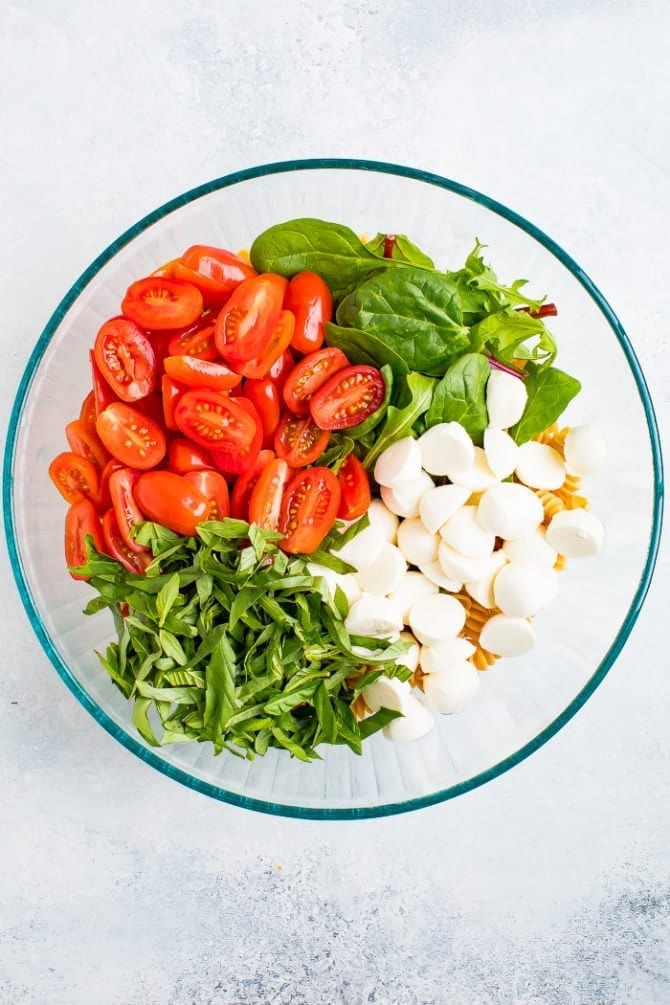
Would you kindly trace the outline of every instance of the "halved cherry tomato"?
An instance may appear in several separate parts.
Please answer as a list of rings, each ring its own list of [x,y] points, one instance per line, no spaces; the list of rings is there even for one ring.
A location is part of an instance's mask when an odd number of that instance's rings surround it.
[[[90,535],[97,550],[104,553],[104,542],[98,516],[90,500],[85,499],[71,505],[66,515],[64,544],[66,561],[68,568],[80,566],[86,563],[87,557],[85,542],[85,537]],[[90,577],[71,574],[75,580],[87,579]]]
[[[182,384],[190,387],[207,388],[214,390],[228,390],[239,384],[242,379],[241,375],[236,373],[224,364],[206,361],[193,356],[185,355],[167,356],[164,362],[164,368],[167,375]]]
[[[296,319],[295,328],[291,344],[297,351],[306,354],[319,349],[323,343],[325,334],[324,325],[332,320],[333,300],[331,292],[324,280],[314,272],[305,271],[296,275],[290,280],[284,302],[284,307],[292,311]]]
[[[49,466],[49,474],[58,491],[68,503],[75,503],[87,498],[94,503],[97,496],[99,485],[98,469],[88,459],[72,452],[62,452],[56,456]]]
[[[93,389],[84,399],[81,406],[79,417],[83,422],[94,427],[97,417],[95,395]]]
[[[73,421],[66,425],[65,430],[66,437],[71,450],[75,453],[86,458],[99,468],[103,467],[109,459],[109,455],[96,431],[96,427],[79,419]]]
[[[142,470],[152,468],[161,461],[166,452],[166,440],[162,429],[154,420],[123,402],[116,402],[108,407],[98,418],[96,428],[102,442],[113,456],[127,466]]]
[[[269,374],[278,361],[287,353],[295,323],[294,315],[288,311],[282,311],[277,324],[265,348],[259,357],[237,365],[239,370],[246,377],[257,379]]]
[[[188,282],[200,290],[202,295],[204,304],[211,307],[221,308],[225,302],[229,294],[225,293],[217,283],[210,279],[187,267],[180,261],[175,264],[173,271],[173,278]]]
[[[104,378],[96,361],[94,350],[89,350],[89,357],[91,369],[94,401],[94,414],[93,423],[94,425],[98,415],[110,404],[119,399],[117,395],[112,389],[106,379]]]
[[[281,395],[287,378],[295,365],[295,358],[289,347],[277,358],[268,371],[267,375],[276,385]]]
[[[322,429],[335,430],[349,428],[359,424],[378,409],[384,399],[385,391],[384,379],[379,370],[370,365],[349,366],[337,373],[318,389],[310,401],[310,412],[316,424]]]
[[[125,316],[144,328],[152,330],[162,330],[186,327],[196,322],[203,310],[203,300],[201,292],[190,283],[164,277],[149,276],[134,283],[129,287],[122,302],[122,311]]]
[[[144,397],[153,390],[156,380],[156,364],[154,352],[149,339],[133,320],[123,317],[118,317],[106,321],[99,330],[94,345],[94,360],[99,372],[117,397],[127,402],[133,402]],[[96,401],[100,406],[102,411],[110,402],[107,395],[96,394]],[[94,369],[94,392],[96,374]]]
[[[113,472],[119,470],[123,467],[119,461],[112,457],[105,465],[99,477],[99,488],[96,498],[93,502],[98,513],[104,513],[112,504],[109,486],[109,480]]]
[[[168,455],[168,463],[170,471],[182,475],[194,470],[211,470],[215,468],[214,462],[209,451],[185,438],[176,438],[170,443]]]
[[[263,528],[276,531],[279,527],[284,491],[291,475],[291,470],[286,461],[276,457],[261,472],[249,498],[249,522],[254,523]]]
[[[329,433],[318,428],[309,416],[300,416],[290,413],[286,413],[281,420],[274,437],[274,448],[277,455],[287,461],[290,466],[295,468],[305,466],[316,460],[325,450],[330,437]]]
[[[337,478],[329,468],[315,467],[299,473],[291,480],[285,491],[281,511],[279,530],[286,536],[278,543],[282,550],[292,554],[299,553],[308,554],[317,549],[334,524],[340,501],[340,486]]]
[[[134,497],[133,491],[139,477],[139,473],[129,468],[120,468],[112,473],[109,479],[109,489],[113,508],[120,533],[127,546],[134,552],[140,553],[146,550],[143,546],[136,544],[131,535],[131,530],[135,524],[142,522],[145,518]]]
[[[230,502],[228,486],[224,477],[219,472],[212,470],[195,470],[187,473],[184,477],[193,485],[212,503],[210,519],[223,520],[230,515]]]
[[[217,317],[215,332],[216,346],[222,358],[229,362],[239,363],[255,359],[262,354],[269,342],[279,321],[287,280],[280,276],[269,273],[244,280],[234,291]]]
[[[162,331],[147,332],[153,349],[156,362],[156,373],[160,374],[164,358],[171,354],[171,346],[175,333],[169,330]]]
[[[328,347],[311,353],[303,358],[289,375],[283,389],[283,397],[288,409],[297,414],[309,414],[311,396],[334,375],[348,366],[348,360],[340,348]]]
[[[132,574],[143,575],[152,558],[151,553],[147,548],[139,552],[131,550],[121,534],[113,508],[108,509],[102,517],[102,532],[104,540],[104,552],[121,564]]]
[[[207,312],[196,324],[177,333],[173,333],[169,343],[169,351],[166,355],[183,355],[196,356],[204,360],[215,361],[220,358],[215,344],[214,333],[215,329],[214,320],[211,313]]]
[[[186,392],[178,402],[175,411],[175,421],[183,434],[207,449],[215,448],[242,452],[251,446],[257,431],[257,424],[253,417],[240,407],[236,400],[212,390],[192,390]]]
[[[255,276],[256,272],[252,267],[230,251],[210,246],[196,245],[187,249],[181,258],[182,267],[176,270],[175,274],[184,278],[189,277],[191,281],[201,289],[206,302],[223,304],[242,281]]]
[[[273,450],[261,450],[252,468],[241,474],[235,479],[231,497],[231,516],[237,519],[247,520],[249,513],[249,500],[261,474],[275,456]]]
[[[176,403],[184,392],[185,388],[177,383],[168,376],[164,374],[161,379],[162,403],[163,413],[165,425],[168,430],[177,430],[174,414]]]
[[[281,410],[281,401],[279,392],[273,381],[266,377],[258,380],[247,379],[244,383],[242,394],[254,405],[261,421],[263,436],[263,447],[267,448],[273,444],[274,434],[279,422]]]
[[[259,415],[252,403],[246,397],[241,396],[235,398],[233,403],[254,422],[254,434],[252,439],[246,446],[213,448],[211,452],[214,462],[219,469],[225,473],[234,474],[242,473],[252,468],[261,449],[263,436],[262,424]]]
[[[134,488],[134,494],[141,509],[150,519],[172,530],[176,533],[189,536],[194,534],[197,524],[209,518],[212,510],[212,504],[196,487],[183,476],[167,471],[150,471],[141,475]]]
[[[174,276],[174,268],[181,260],[178,258],[169,261],[160,266],[150,274],[151,276],[173,278]]]
[[[346,520],[355,520],[361,517],[367,510],[371,501],[371,493],[368,475],[359,459],[351,452],[346,458],[338,473],[338,477],[341,493],[340,503],[337,513],[338,518]]]
[[[164,416],[161,399],[158,394],[152,393],[137,401],[133,402],[133,407],[139,412],[153,420],[157,424],[162,427],[164,420]]]

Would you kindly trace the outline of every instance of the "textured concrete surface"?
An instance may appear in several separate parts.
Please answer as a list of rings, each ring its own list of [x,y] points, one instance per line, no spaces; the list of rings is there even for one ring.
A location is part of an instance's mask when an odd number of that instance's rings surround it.
[[[670,589],[666,551],[646,606],[622,656],[589,704],[551,743],[509,774],[449,804],[388,821],[328,825],[271,819],[219,805],[180,787],[133,758],[97,726],[66,692],[33,637],[7,571],[0,582],[4,658],[0,691],[0,996],[1,1005],[340,1005],[499,1005],[661,1005],[670,1001],[670,929],[668,663],[664,632]],[[142,214],[183,189],[238,167],[294,156],[347,155],[393,160],[432,169],[486,191],[531,218],[569,250],[608,295],[629,331],[648,375],[663,427],[670,430],[668,339],[669,71],[667,57],[668,3],[594,2],[375,0],[339,3],[202,0],[196,4],[119,0],[106,5],[75,0],[6,0],[0,22],[0,152],[2,423],[33,341],[62,293],[100,249]]]

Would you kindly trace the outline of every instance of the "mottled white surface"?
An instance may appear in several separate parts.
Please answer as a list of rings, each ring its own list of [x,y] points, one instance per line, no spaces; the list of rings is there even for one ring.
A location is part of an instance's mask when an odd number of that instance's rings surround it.
[[[3,654],[0,694],[0,1002],[4,1005],[255,1005],[259,1003],[450,1005],[653,1005],[670,1001],[670,824],[668,656],[663,640],[670,594],[667,548],[646,605],[624,653],[590,702],[556,738],[511,773],[450,803],[398,819],[342,824],[303,823],[244,813],[186,790],[139,762],[102,731],[64,689],[29,628],[7,570],[0,584]],[[668,233],[670,134],[669,6],[665,3],[417,0],[363,0],[341,3],[202,0],[197,2],[6,0],[0,20],[0,177],[2,348],[0,418],[3,424],[32,344],[64,290],[106,243],[147,211],[190,186],[240,167],[295,156],[357,156],[405,162],[459,179],[506,202],[555,237],[601,286],[624,322],[646,370],[664,431],[670,432]]]

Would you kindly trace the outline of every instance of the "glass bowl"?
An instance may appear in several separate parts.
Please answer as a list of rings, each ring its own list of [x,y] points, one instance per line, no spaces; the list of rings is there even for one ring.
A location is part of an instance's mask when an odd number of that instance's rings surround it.
[[[327,159],[270,164],[223,177],[173,199],[124,233],[90,265],[57,307],[32,353],[14,403],[4,461],[4,511],[10,556],[20,595],[42,647],[67,686],[97,721],[132,752],[172,778],[220,800],[275,814],[328,819],[366,817],[407,811],[453,797],[486,782],[520,762],[554,735],[588,699],[616,659],[637,617],[650,582],[660,535],[662,492],[658,432],[648,391],[630,342],[609,305],[576,263],[545,234],[504,206],[458,183],[421,171],[383,163]],[[501,661],[485,675],[475,700],[462,714],[438,717],[435,730],[418,742],[394,745],[378,735],[366,742],[361,758],[344,748],[322,748],[323,760],[307,766],[276,749],[250,763],[225,753],[214,758],[209,745],[183,744],[156,750],[146,746],[131,724],[129,705],[111,683],[94,654],[113,635],[109,613],[86,617],[80,612],[90,595],[86,584],[74,582],[65,571],[62,544],[65,507],[46,475],[50,459],[65,447],[64,425],[75,416],[90,385],[87,352],[102,321],[115,313],[127,285],[196,242],[246,249],[258,233],[275,223],[303,215],[346,223],[358,232],[392,231],[407,234],[445,268],[462,263],[476,236],[489,246],[488,256],[502,278],[529,277],[533,294],[546,294],[559,305],[559,317],[550,322],[559,342],[559,365],[580,378],[584,388],[567,413],[567,421],[598,423],[610,444],[610,465],[602,474],[588,479],[586,490],[607,529],[606,546],[598,558],[567,565],[557,602],[537,619],[537,647],[525,657]]]

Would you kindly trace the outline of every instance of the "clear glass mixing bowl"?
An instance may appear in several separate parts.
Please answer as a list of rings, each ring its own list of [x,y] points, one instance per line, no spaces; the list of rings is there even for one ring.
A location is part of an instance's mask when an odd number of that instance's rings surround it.
[[[650,581],[660,534],[662,492],[659,442],[651,401],[631,344],[611,308],[577,264],[547,236],[504,206],[455,182],[405,167],[363,161],[311,160],[267,165],[229,175],[179,196],[126,231],[92,263],[59,304],[35,347],[18,390],[12,414],[4,462],[4,511],[9,551],[20,595],[41,645],[67,686],[98,722],[131,751],[172,778],[224,801],[274,814],[335,819],[382,815],[410,810],[453,797],[495,777],[541,746],[577,712],[611,667],[634,624]],[[569,563],[556,604],[537,619],[537,647],[524,658],[502,661],[486,674],[476,699],[461,715],[439,717],[434,731],[417,743],[393,744],[375,735],[358,758],[345,748],[322,748],[323,760],[307,766],[276,749],[250,763],[225,753],[214,758],[208,745],[185,744],[150,750],[134,730],[126,701],[113,686],[94,655],[113,634],[109,615],[82,616],[90,590],[67,575],[62,552],[64,506],[46,475],[50,459],[65,447],[64,430],[90,386],[87,352],[102,321],[115,313],[127,285],[196,242],[244,249],[268,225],[304,215],[347,223],[358,232],[390,231],[407,234],[446,268],[462,263],[476,236],[487,244],[496,271],[503,278],[530,277],[532,291],[558,303],[560,314],[551,324],[560,344],[559,364],[582,380],[583,388],[566,419],[599,424],[610,446],[610,467],[588,481],[588,493],[607,530],[606,549],[594,560]]]

